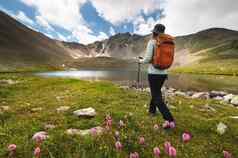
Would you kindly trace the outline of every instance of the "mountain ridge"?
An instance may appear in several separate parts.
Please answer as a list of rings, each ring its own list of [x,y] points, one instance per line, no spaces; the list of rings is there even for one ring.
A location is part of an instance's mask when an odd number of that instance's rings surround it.
[[[1,41],[0,50],[0,70],[9,69],[16,69],[20,67],[37,67],[43,65],[59,68],[64,68],[67,63],[72,67],[79,65],[82,66],[80,59],[89,58],[104,57],[103,59],[109,57],[114,59],[122,60],[131,60],[138,56],[143,56],[145,51],[146,45],[151,35],[144,35],[146,36],[128,33],[120,33],[101,41],[97,41],[86,45],[75,42],[68,42],[51,39],[43,34],[32,30],[23,24],[17,21],[5,13],[0,10],[0,43]],[[225,57],[229,57],[229,59],[233,57],[238,60],[238,47],[237,49],[238,41],[238,31],[231,30],[223,28],[212,28],[204,30],[188,35],[175,37],[176,46],[175,67],[198,63],[207,58],[207,55],[213,56],[217,55],[222,58]]]

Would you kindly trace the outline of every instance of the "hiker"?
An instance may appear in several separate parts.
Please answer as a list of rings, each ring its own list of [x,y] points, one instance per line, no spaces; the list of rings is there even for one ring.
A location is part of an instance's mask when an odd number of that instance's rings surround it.
[[[160,57],[156,56],[155,57],[156,49],[160,46],[162,46],[162,42],[164,42],[165,43],[165,47],[169,47],[165,49],[170,49],[169,45],[170,43],[171,45],[171,54],[174,53],[173,51],[174,46],[173,39],[174,38],[169,35],[165,34],[165,26],[161,24],[157,24],[152,31],[152,37],[149,41],[147,45],[146,53],[144,57],[139,59],[139,63],[140,63],[144,64],[149,63],[148,72],[148,79],[151,93],[151,97],[152,97],[150,102],[149,113],[154,116],[156,113],[156,108],[157,106],[163,117],[165,119],[165,123],[163,124],[164,128],[171,128],[175,127],[175,124],[174,119],[167,106],[163,100],[162,95],[161,89],[164,83],[168,76],[167,70],[166,69],[172,65],[171,60],[166,66],[166,60],[164,65],[160,63],[156,65],[156,59],[159,63],[161,61]],[[164,53],[163,50],[159,50],[162,51],[159,53]]]

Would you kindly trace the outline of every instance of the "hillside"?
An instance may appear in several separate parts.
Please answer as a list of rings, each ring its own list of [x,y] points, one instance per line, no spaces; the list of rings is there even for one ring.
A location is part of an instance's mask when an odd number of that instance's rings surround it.
[[[4,13],[0,11],[0,71],[13,71],[21,69],[23,70],[32,69],[47,69],[58,68],[71,67],[77,68],[82,67],[91,67],[100,62],[100,67],[116,67],[125,66],[129,63],[121,60],[131,60],[138,56],[143,56],[149,36],[143,36],[127,33],[120,33],[110,37],[110,38],[102,41],[98,41],[91,44],[86,45],[74,42],[68,42],[53,40],[38,32],[32,30]],[[233,74],[238,72],[238,32],[236,31],[220,28],[212,28],[194,34],[176,37],[176,54],[174,66],[175,70],[179,72],[204,72],[208,71],[223,74]],[[119,64],[115,64],[116,62],[125,63],[125,65]],[[96,60],[94,59],[98,57],[104,57]],[[109,58],[112,58],[112,62],[109,62]],[[223,68],[224,64],[227,66]],[[94,63],[91,66],[90,63]]]
[[[177,53],[176,65],[179,66],[176,70],[180,72],[195,72],[204,73],[204,72],[208,73],[229,74],[238,74],[238,31],[236,31],[220,28],[214,28],[206,30],[197,33],[186,36],[176,37],[176,55]]]
[[[50,66],[55,67],[60,65],[62,61],[67,60],[71,58],[69,54],[62,49],[62,47],[58,46],[57,41],[50,39],[44,35],[40,33],[34,31],[25,26],[19,22],[10,17],[6,14],[0,11],[0,44],[1,42],[0,50],[0,68],[4,70],[5,69],[13,69],[17,67],[19,68],[27,66],[31,66],[35,67],[42,66]]]

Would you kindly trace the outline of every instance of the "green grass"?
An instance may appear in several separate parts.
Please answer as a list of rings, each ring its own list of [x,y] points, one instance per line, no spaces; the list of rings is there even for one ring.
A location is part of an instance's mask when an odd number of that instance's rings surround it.
[[[121,89],[109,82],[91,82],[72,79],[46,78],[35,77],[30,75],[12,74],[0,74],[0,79],[11,79],[20,81],[20,83],[13,85],[0,85],[0,106],[11,106],[10,110],[0,114],[0,157],[4,158],[8,156],[6,146],[11,143],[15,143],[17,146],[16,158],[31,158],[34,144],[31,138],[35,132],[44,130],[45,124],[53,124],[57,127],[48,131],[49,137],[44,143],[42,147],[42,158],[126,158],[130,152],[138,151],[141,158],[153,158],[152,151],[154,146],[158,146],[162,149],[164,141],[171,141],[177,150],[178,158],[223,158],[222,151],[225,149],[232,151],[234,156],[238,157],[238,125],[237,120],[228,118],[231,116],[237,116],[238,109],[233,107],[210,100],[192,99],[181,97],[177,97],[169,99],[169,104],[175,106],[177,109],[171,109],[177,121],[177,129],[166,131],[162,129],[154,131],[152,126],[156,123],[162,123],[162,119],[160,115],[152,118],[147,115],[145,105],[149,100],[149,94],[130,90],[129,91]],[[102,125],[104,119],[107,114],[111,114],[113,118],[113,129],[100,136],[91,137],[69,136],[64,133],[69,128],[87,129],[95,126]],[[120,131],[121,135],[119,140],[124,144],[123,150],[119,152],[115,150],[114,146],[115,140],[112,133],[117,130],[116,123],[121,119],[125,121],[126,127]],[[79,118],[72,115],[73,111],[81,108],[90,107],[96,108],[97,116],[91,119]],[[228,125],[228,129],[225,135],[221,136],[216,133],[216,126],[219,122],[223,122]],[[191,141],[187,144],[182,143],[181,136],[184,131],[188,131],[192,133],[193,137]],[[55,109],[61,106],[70,106],[71,108],[68,112],[62,113],[57,113]],[[202,111],[205,104],[208,104],[217,110],[216,112],[208,111]],[[138,145],[138,136],[144,136],[147,143],[143,146]],[[37,112],[33,112],[32,108],[40,107],[44,110]],[[161,157],[166,158],[167,157],[162,150]],[[63,98],[60,100],[56,99],[57,95]],[[193,104],[194,108],[190,107]]]
[[[236,59],[223,59],[225,60],[219,59],[221,60],[207,61],[201,61],[200,63],[189,65],[178,67],[175,68],[171,70],[171,72],[182,73],[188,73],[201,74],[205,74],[222,75],[230,75],[237,76],[238,74],[238,60]]]

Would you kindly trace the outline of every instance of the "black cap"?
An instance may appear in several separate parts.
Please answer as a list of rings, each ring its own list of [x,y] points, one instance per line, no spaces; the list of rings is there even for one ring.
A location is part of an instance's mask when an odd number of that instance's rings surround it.
[[[162,24],[156,24],[153,30],[151,31],[154,33],[164,33],[165,32],[165,28],[167,28]]]

